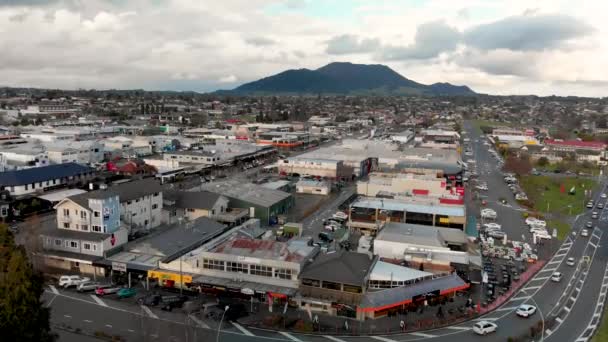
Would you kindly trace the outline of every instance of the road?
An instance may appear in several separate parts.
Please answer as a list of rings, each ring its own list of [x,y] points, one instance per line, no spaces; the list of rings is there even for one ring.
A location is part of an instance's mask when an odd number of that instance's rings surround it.
[[[496,310],[480,318],[494,321],[499,327],[496,333],[486,337],[475,336],[471,330],[475,320],[444,328],[396,335],[352,336],[326,336],[268,331],[246,328],[229,322],[223,324],[218,340],[227,342],[256,341],[332,341],[336,342],[367,341],[371,342],[416,341],[425,340],[444,342],[461,342],[477,340],[494,341],[506,341],[508,337],[522,336],[530,332],[530,327],[544,321],[543,335],[534,340],[584,342],[598,322],[608,288],[608,252],[607,243],[608,211],[603,211],[589,237],[581,237],[578,232],[585,222],[591,221],[590,210],[574,219],[573,229],[577,234],[571,235],[560,245],[556,240],[551,248],[555,253],[538,273],[509,300]],[[216,337],[218,323],[190,317],[180,312],[163,312],[154,308],[147,311],[136,305],[109,299],[97,300],[87,294],[81,294],[49,287],[44,293],[44,300],[52,309],[52,324],[77,328],[90,333],[101,332],[122,337],[128,341],[213,341]],[[487,194],[488,206],[498,211],[498,221],[509,236],[531,243],[530,236],[525,227],[521,212],[505,184],[493,158],[479,141],[473,147],[480,175],[491,190]],[[344,194],[322,207],[317,214],[304,220],[306,228],[316,231],[325,217],[330,216],[340,203],[350,195],[346,190]],[[529,319],[518,318],[513,312],[522,303],[536,305],[539,311]],[[551,282],[550,277],[553,272],[560,272],[564,275],[561,282]],[[601,191],[596,191],[594,195],[596,202],[607,202],[599,196],[607,188],[604,182]],[[576,262],[575,266],[568,266],[565,261],[572,256]],[[500,204],[498,198],[506,198],[507,205]],[[469,204],[470,210],[480,210]],[[471,134],[472,141],[479,139]]]

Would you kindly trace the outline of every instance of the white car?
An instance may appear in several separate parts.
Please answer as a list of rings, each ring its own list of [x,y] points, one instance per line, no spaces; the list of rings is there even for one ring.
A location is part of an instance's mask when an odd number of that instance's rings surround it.
[[[334,216],[331,217],[344,220],[348,219],[348,215],[346,213],[339,211],[332,215]]]
[[[554,272],[551,277],[551,281],[556,282],[560,282],[563,276],[562,273],[558,272]]]
[[[493,222],[489,223],[486,223],[482,226],[484,226],[484,228],[492,230],[492,229],[499,230],[501,229],[501,225]]]
[[[525,222],[527,225],[531,225],[536,222],[539,221],[537,218],[533,217],[527,217],[525,221]]]
[[[538,241],[540,238],[540,240],[544,239],[545,240],[551,240],[552,238],[552,236],[547,233],[542,233],[543,232],[539,233],[534,233],[534,235]]]
[[[607,197],[606,193],[602,193],[600,197],[603,199],[607,198],[608,196]]]
[[[537,308],[534,306],[526,304],[523,304],[519,306],[516,311],[516,314],[521,317],[527,318],[531,316],[536,312]]]
[[[589,235],[589,233],[587,229],[582,229],[580,235],[583,237],[588,237]]]
[[[488,189],[487,185],[478,185],[477,184],[476,189],[480,190],[487,191]]]
[[[78,276],[79,275],[64,275],[60,277],[58,284],[61,287],[66,288],[74,286],[78,286],[79,284],[89,282],[90,278]]]
[[[575,264],[575,259],[573,257],[569,257],[566,262],[567,265],[570,266],[574,266]]]
[[[485,335],[496,331],[498,327],[495,323],[488,321],[479,321],[481,322],[477,322],[473,327],[473,330],[476,334],[481,335]]]

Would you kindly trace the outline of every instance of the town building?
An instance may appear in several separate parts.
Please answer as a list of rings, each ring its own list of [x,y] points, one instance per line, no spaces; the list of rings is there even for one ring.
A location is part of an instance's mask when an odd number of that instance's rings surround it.
[[[308,194],[325,195],[329,195],[331,191],[332,186],[329,182],[324,180],[306,179],[300,179],[296,184],[296,192],[299,193]]]
[[[4,172],[0,172],[0,190],[8,190],[10,195],[14,197],[21,197],[34,194],[38,195],[50,190],[63,187],[76,186],[85,186],[95,175],[95,170],[87,166],[74,163],[65,163],[61,164],[44,166]]]
[[[164,221],[170,223],[181,219],[194,220],[200,217],[206,217],[214,220],[231,227],[240,224],[249,219],[249,208],[233,208],[229,206],[229,199],[222,195],[213,192],[192,190],[190,191],[171,191],[165,192],[164,200],[165,204],[164,210]]]
[[[315,159],[309,158],[296,157],[292,158],[284,159],[278,161],[278,167],[280,175],[288,175],[311,176],[328,179],[339,180],[347,180],[351,179],[353,175],[353,171],[352,167],[346,166],[343,161],[339,160],[323,159]]]
[[[446,178],[442,177],[443,173],[439,169],[433,172],[419,173],[409,172],[411,173],[392,173],[374,172],[370,174],[366,180],[361,180],[357,182],[357,194],[364,196],[375,197],[379,194],[400,194],[404,196],[423,196],[440,197],[452,194],[447,188]]]

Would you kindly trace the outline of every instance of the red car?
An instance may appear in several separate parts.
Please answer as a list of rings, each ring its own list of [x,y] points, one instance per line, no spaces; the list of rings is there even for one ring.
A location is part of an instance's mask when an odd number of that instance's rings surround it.
[[[100,286],[95,290],[95,294],[98,296],[102,296],[106,295],[113,294],[117,293],[121,288],[122,287],[108,286]]]

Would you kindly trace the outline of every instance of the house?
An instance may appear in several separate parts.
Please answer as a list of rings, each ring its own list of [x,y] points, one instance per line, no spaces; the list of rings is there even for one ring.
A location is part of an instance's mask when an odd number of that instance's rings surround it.
[[[207,191],[168,191],[165,195],[165,203],[164,216],[165,222],[174,222],[182,217],[188,220],[194,220],[200,217],[206,217],[231,226],[239,224],[249,218],[249,210],[245,208],[229,208],[229,198],[219,194]]]
[[[98,191],[88,193],[84,196],[78,195],[67,198],[59,202],[55,207],[57,211],[57,217],[56,224],[43,227],[40,234],[43,250],[43,261],[45,266],[66,271],[76,270],[86,274],[105,275],[105,269],[93,266],[93,261],[102,257],[112,250],[126,243],[128,239],[128,230],[120,225],[120,204],[118,195],[112,192]]]
[[[16,197],[42,193],[48,190],[63,187],[80,185],[83,186],[95,176],[95,170],[87,166],[74,163],[66,163],[62,164],[52,165],[19,170],[0,172],[0,190],[8,190],[11,195]]]

